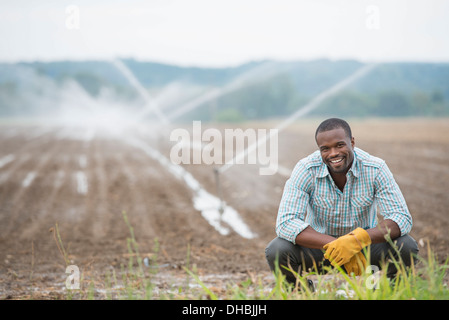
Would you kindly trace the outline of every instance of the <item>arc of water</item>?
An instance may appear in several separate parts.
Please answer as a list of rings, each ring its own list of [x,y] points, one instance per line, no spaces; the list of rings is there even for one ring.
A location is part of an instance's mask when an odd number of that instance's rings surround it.
[[[158,106],[150,96],[148,92],[137,79],[129,68],[119,59],[112,59],[112,64],[117,67],[117,68],[127,79],[144,99],[149,109],[161,120],[163,124],[169,124],[170,121],[168,119],[161,111]],[[140,116],[146,115],[148,113],[145,109],[144,112]]]

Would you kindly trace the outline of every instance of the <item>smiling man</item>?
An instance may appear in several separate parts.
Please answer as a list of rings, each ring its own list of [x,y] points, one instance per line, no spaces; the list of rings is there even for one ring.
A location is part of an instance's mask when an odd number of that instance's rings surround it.
[[[323,121],[318,127],[314,136],[319,150],[298,162],[286,183],[280,205],[276,222],[277,237],[266,247],[266,258],[271,269],[275,270],[275,261],[300,273],[311,268],[316,268],[321,272],[323,265],[341,266],[349,274],[359,275],[365,272],[367,264],[375,265],[381,268],[392,255],[399,261],[397,251],[392,248],[390,238],[399,249],[401,261],[409,267],[418,252],[416,241],[408,234],[412,227],[412,219],[404,198],[385,161],[371,155],[355,146],[355,141],[348,123],[342,119],[333,118]],[[293,283],[297,280],[292,273],[281,267],[280,270],[285,274],[288,281]],[[389,263],[387,273],[390,277],[395,275],[397,271],[393,263]],[[378,222],[376,208],[383,217],[382,221]],[[366,261],[366,254],[369,250],[370,262]]]

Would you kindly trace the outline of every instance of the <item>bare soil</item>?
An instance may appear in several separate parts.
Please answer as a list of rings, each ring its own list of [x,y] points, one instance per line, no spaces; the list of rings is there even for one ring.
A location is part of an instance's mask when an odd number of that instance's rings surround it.
[[[265,246],[275,237],[274,229],[277,211],[284,184],[288,177],[282,175],[260,176],[257,165],[235,165],[221,176],[223,200],[237,210],[243,220],[258,237],[246,239],[235,232],[223,236],[213,228],[193,206],[191,189],[143,151],[119,139],[103,134],[89,135],[86,129],[12,124],[3,123],[0,127],[0,298],[63,299],[66,264],[57,244],[55,230],[57,225],[71,264],[77,265],[83,274],[94,277],[101,288],[101,279],[108,271],[126,266],[129,258],[127,243],[130,233],[122,215],[125,211],[134,230],[141,254],[150,257],[158,248],[157,261],[162,271],[172,275],[183,274],[188,254],[190,265],[195,265],[200,274],[221,280],[246,275],[269,275],[264,253]],[[351,123],[357,146],[387,161],[405,197],[414,220],[414,225],[411,234],[421,245],[421,254],[425,256],[427,240],[441,262],[448,257],[449,203],[449,119],[398,119],[386,120],[355,121]],[[279,164],[291,170],[298,160],[315,150],[314,131],[319,121],[309,120],[299,122],[279,133]],[[217,194],[212,165],[184,165],[209,193]],[[171,144],[167,135],[153,139],[140,132],[140,138],[169,158]],[[244,127],[265,127],[268,123],[250,123]],[[87,179],[87,191],[82,189],[82,177]]]

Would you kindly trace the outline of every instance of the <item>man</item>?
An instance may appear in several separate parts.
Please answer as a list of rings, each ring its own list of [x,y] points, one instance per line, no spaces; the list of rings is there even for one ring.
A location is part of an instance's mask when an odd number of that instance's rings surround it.
[[[402,261],[406,266],[410,266],[414,255],[418,253],[416,241],[408,235],[412,226],[412,219],[403,196],[389,169],[384,161],[355,147],[355,140],[346,121],[335,118],[324,120],[317,128],[315,138],[319,150],[298,162],[286,183],[280,205],[276,222],[277,237],[266,247],[266,257],[271,270],[275,269],[276,258],[280,266],[285,266],[300,274],[303,270],[316,269],[321,270],[323,265],[339,266],[349,274],[360,275],[365,272],[367,264],[365,253],[370,252],[370,263],[379,267],[393,255],[399,261],[397,251],[391,247],[392,240],[396,243]],[[280,267],[289,282],[295,283],[296,279],[294,274]],[[393,276],[397,271],[394,264],[390,264],[386,274]],[[384,220],[378,224],[376,212],[376,205]]]

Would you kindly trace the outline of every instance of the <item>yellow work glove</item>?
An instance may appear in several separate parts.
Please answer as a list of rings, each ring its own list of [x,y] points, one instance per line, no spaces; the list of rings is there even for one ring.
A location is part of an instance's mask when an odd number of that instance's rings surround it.
[[[358,276],[362,275],[363,271],[366,270],[367,264],[366,258],[362,252],[358,252],[360,253],[355,254],[347,263],[343,265],[349,275],[352,273],[356,276]]]
[[[333,266],[341,266],[349,262],[352,257],[363,249],[367,246],[371,244],[371,239],[367,231],[361,228],[358,228],[345,235],[340,237],[333,241],[323,246],[325,252],[324,257],[330,261]]]

